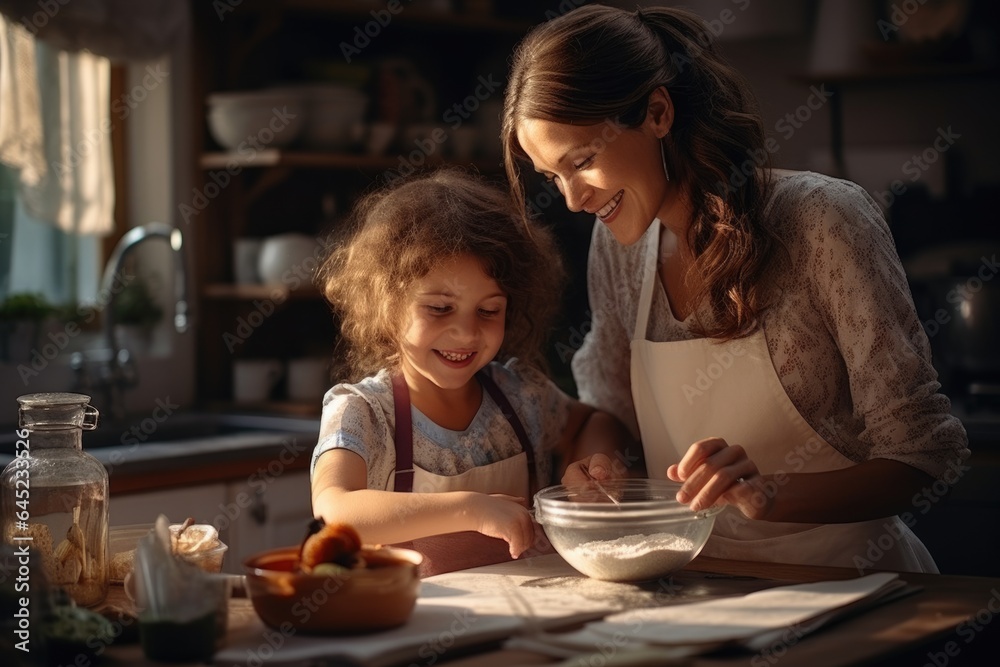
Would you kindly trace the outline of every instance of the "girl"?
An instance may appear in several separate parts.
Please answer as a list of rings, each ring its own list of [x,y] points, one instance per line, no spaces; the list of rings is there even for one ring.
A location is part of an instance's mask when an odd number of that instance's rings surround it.
[[[335,246],[319,271],[325,294],[339,316],[347,366],[356,382],[335,385],[325,396],[320,439],[312,460],[313,513],[327,521],[352,524],[367,543],[413,543],[427,558],[424,575],[518,556],[532,545],[536,531],[526,504],[532,494],[564,472],[564,462],[606,454],[609,464],[597,472],[584,460],[569,468],[567,479],[609,475],[614,452],[628,443],[628,433],[619,422],[568,397],[541,373],[541,349],[564,275],[553,237],[547,229],[521,225],[503,193],[459,171],[444,170],[372,193],[358,204],[348,240]],[[462,539],[432,540],[424,538],[463,531]],[[472,539],[468,530],[486,537]]]
[[[696,509],[724,503],[704,554],[728,558],[936,572],[928,550],[896,514],[911,509],[914,496],[969,455],[964,428],[948,411],[888,228],[873,200],[856,184],[816,174],[770,170],[762,119],[747,83],[722,58],[705,23],[692,13],[667,7],[629,11],[588,4],[537,27],[517,47],[506,91],[503,122],[504,157],[517,204],[524,205],[519,169],[526,164],[556,183],[570,209],[596,215],[588,274],[593,325],[572,364],[581,398],[622,418],[641,439],[649,475],[684,482],[677,499]],[[871,542],[893,544],[875,565],[865,558]]]

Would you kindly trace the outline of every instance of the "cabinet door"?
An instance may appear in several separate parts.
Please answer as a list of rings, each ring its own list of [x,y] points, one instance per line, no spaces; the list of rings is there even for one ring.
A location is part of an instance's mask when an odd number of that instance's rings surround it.
[[[242,561],[250,555],[264,550],[301,543],[312,515],[308,470],[285,473],[278,477],[268,479],[256,477],[246,481],[229,483],[227,490],[226,506],[231,509],[231,524],[229,529],[230,547],[225,569],[230,572],[241,573]]]
[[[192,487],[177,488],[168,490],[112,496],[110,500],[110,526],[118,526],[136,524],[153,524],[160,513],[167,515],[171,523],[181,523],[188,517],[194,517],[196,522],[217,525],[216,518],[222,513],[226,497],[226,486],[221,483]]]

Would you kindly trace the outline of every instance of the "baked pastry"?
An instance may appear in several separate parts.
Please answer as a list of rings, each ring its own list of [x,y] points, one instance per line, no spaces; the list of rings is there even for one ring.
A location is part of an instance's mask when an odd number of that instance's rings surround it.
[[[313,572],[316,567],[325,564],[333,564],[345,569],[364,567],[364,560],[360,557],[361,547],[361,540],[356,530],[347,524],[327,524],[321,519],[314,519],[300,550],[300,570],[308,574]]]

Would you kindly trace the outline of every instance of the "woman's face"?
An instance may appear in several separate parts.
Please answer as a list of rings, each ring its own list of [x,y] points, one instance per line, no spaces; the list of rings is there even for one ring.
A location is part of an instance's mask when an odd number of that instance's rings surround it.
[[[497,355],[504,338],[507,297],[495,281],[486,274],[478,260],[467,254],[442,261],[436,268],[413,284],[408,302],[403,333],[400,341],[402,370],[411,388],[434,392],[434,387],[447,390],[462,388]]]
[[[531,160],[535,169],[556,184],[570,210],[592,213],[607,226],[619,243],[629,246],[639,240],[655,218],[663,216],[668,186],[664,173],[658,136],[652,115],[648,114],[642,125],[631,130],[608,121],[595,125],[572,125],[537,119],[522,120],[517,128],[517,140]]]

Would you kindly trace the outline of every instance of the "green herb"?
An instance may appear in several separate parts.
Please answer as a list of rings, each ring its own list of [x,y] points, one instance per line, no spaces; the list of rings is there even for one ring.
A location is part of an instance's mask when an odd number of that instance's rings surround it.
[[[32,293],[16,293],[8,296],[0,305],[0,321],[12,321],[25,320],[40,321],[56,312],[55,307],[46,300],[43,295]]]

